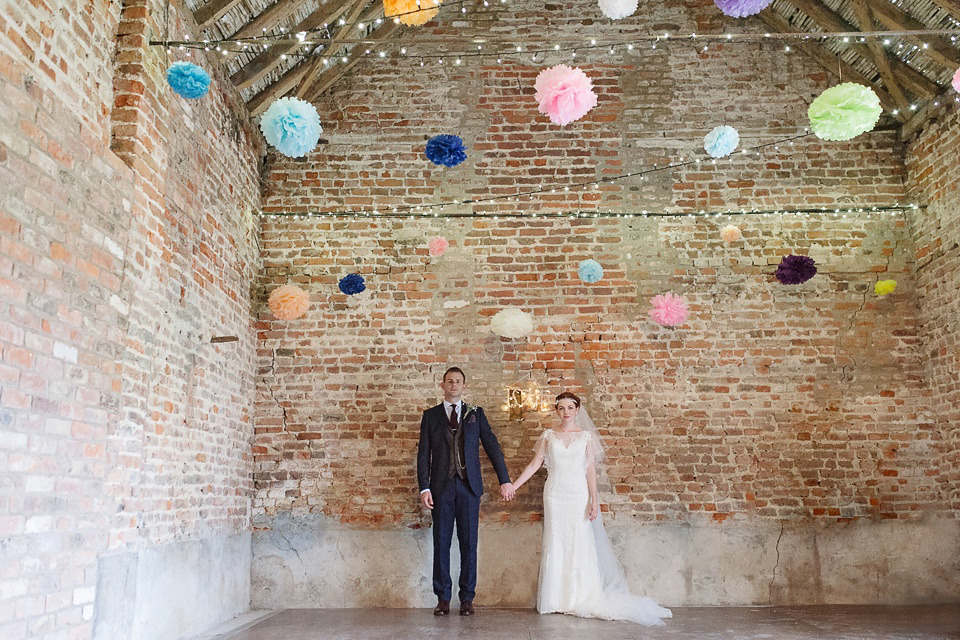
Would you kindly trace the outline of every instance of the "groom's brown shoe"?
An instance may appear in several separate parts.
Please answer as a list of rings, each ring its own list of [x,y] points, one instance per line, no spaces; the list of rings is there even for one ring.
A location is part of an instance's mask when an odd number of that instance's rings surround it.
[[[460,612],[460,616],[469,616],[474,615],[475,611],[473,606],[472,601],[465,601],[461,603]]]
[[[439,600],[438,603],[433,612],[434,616],[444,616],[449,614],[450,610],[449,605],[449,601],[445,600]]]

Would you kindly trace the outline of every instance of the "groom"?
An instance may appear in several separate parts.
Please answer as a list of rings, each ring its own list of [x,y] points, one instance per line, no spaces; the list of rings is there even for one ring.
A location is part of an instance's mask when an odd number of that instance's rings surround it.
[[[460,550],[461,564],[459,580],[460,615],[472,615],[477,575],[477,550],[480,497],[483,492],[479,454],[481,443],[500,481],[501,496],[506,500],[512,499],[514,492],[501,449],[482,408],[463,403],[461,398],[466,382],[464,372],[455,366],[445,372],[440,386],[444,395],[443,403],[424,411],[421,422],[417,466],[421,503],[433,512],[433,538],[434,544],[433,589],[439,600],[433,615],[441,616],[449,614],[452,586],[450,571],[450,548],[455,523]]]

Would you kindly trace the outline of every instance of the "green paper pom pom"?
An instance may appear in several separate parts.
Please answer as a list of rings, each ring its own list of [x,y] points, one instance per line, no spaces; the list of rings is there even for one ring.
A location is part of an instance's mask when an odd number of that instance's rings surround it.
[[[842,141],[851,139],[874,128],[882,112],[878,96],[871,88],[855,83],[844,83],[827,89],[819,95],[809,107],[808,114],[813,131],[821,140]]]

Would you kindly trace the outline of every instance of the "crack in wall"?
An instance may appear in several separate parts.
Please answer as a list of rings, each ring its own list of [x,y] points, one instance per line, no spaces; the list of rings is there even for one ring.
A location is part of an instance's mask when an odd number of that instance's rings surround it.
[[[768,588],[768,604],[773,605],[773,586],[776,578],[776,574],[780,560],[780,554],[779,547],[783,534],[785,526],[784,522],[782,520],[780,524],[781,526],[776,545],[776,561],[774,565],[770,582]]]

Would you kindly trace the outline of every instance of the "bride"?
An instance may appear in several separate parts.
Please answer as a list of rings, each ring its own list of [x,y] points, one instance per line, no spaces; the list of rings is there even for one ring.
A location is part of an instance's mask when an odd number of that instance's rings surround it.
[[[638,596],[630,592],[621,566],[614,554],[600,517],[597,487],[597,466],[604,454],[596,429],[576,395],[565,391],[556,397],[556,410],[561,421],[557,428],[545,430],[536,443],[534,457],[513,485],[516,491],[543,466],[548,467],[548,477],[544,487],[544,522],[537,608],[541,614],[558,613],[612,620],[626,620],[646,625],[663,625],[662,619],[672,617],[671,611],[658,605],[652,598]]]

